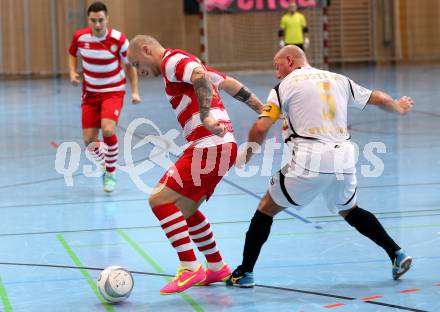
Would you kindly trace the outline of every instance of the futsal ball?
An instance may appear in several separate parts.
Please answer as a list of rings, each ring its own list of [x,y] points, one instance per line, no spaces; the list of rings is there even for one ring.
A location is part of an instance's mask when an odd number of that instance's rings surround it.
[[[100,274],[97,281],[97,287],[100,293],[105,300],[111,303],[115,303],[123,301],[129,297],[134,285],[134,281],[132,276],[130,272],[124,268],[119,266],[110,266],[103,270]]]

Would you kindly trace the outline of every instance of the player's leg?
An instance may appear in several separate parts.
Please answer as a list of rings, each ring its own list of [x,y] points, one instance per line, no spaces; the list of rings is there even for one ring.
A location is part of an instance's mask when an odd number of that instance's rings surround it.
[[[152,211],[159,221],[161,226],[174,249],[176,250],[180,262],[180,266],[175,278],[161,289],[161,294],[169,294],[183,291],[196,284],[204,280],[206,276],[204,269],[197,261],[191,242],[188,230],[188,225],[182,212],[177,205],[186,213],[197,210],[198,203],[194,202],[186,201],[182,204],[182,195],[161,183],[154,190],[149,198],[149,203],[152,209]]]
[[[273,217],[285,208],[276,205],[268,191],[260,202],[256,211],[250,223],[246,236],[244,247],[242,264],[237,267],[233,272],[230,278],[226,281],[227,285],[232,286],[244,287],[245,288],[254,286],[253,271],[262,247],[267,240],[268,239],[273,221]]]
[[[199,285],[208,285],[212,283],[222,281],[228,277],[231,272],[229,267],[224,263],[217,246],[211,226],[203,213],[198,210],[202,202],[213,194],[216,186],[233,164],[236,158],[237,147],[235,143],[228,143],[208,148],[190,148],[186,150],[176,163],[174,167],[170,168],[161,180],[162,185],[166,185],[167,188],[153,193],[150,198],[150,203],[152,207],[160,206],[166,201],[172,201],[177,208],[181,211],[189,228],[189,233],[190,237],[207,260],[206,279]],[[174,193],[170,192],[171,189]]]
[[[99,131],[101,126],[100,107],[100,102],[97,102],[95,97],[86,94],[83,95],[82,110],[82,119],[83,137],[84,143],[86,147],[86,152],[90,154],[91,158],[99,165],[103,162],[104,156],[104,151],[102,142],[100,142],[99,137]]]
[[[385,250],[389,257],[392,263],[392,275],[394,279],[397,279],[409,270],[411,265],[412,259],[411,257],[406,255],[405,253],[388,234],[374,214],[359,207],[355,203],[355,206],[348,210],[341,211],[340,214],[346,221],[360,233],[367,237]]]
[[[190,238],[197,248],[205,257],[207,263],[206,274],[206,279],[198,284],[201,286],[206,286],[213,283],[222,282],[230,276],[231,271],[228,265],[224,263],[223,259],[217,245],[211,225],[203,213],[198,209],[202,203],[207,199],[204,197],[195,205],[193,200],[186,197],[182,197],[177,200],[176,205],[182,212],[187,222]]]
[[[374,214],[357,206],[356,201],[356,180],[355,173],[343,176],[344,180],[338,180],[330,187],[332,195],[328,194],[328,203],[330,209],[337,209],[342,217],[361,234],[367,237],[385,250],[389,257],[393,265],[392,272],[393,278],[397,279],[402,275],[409,270],[411,264],[412,258],[406,255],[404,252],[388,234]]]
[[[224,263],[216,243],[212,229],[208,221],[202,212],[198,210],[199,206],[205,201],[205,196],[197,202],[172,190],[164,185],[160,185],[157,189],[160,188],[161,190],[151,195],[149,201],[154,213],[159,217],[160,212],[157,210],[163,210],[165,206],[171,206],[176,207],[179,211],[175,210],[171,211],[182,221],[182,215],[186,222],[188,234],[190,238],[195,244],[200,252],[205,256],[207,263],[211,283],[220,281],[230,275],[230,269]],[[182,267],[193,271],[197,269],[199,265],[197,261],[187,261],[191,259],[180,259]],[[219,278],[213,278],[222,274],[227,271],[226,275]],[[210,284],[206,280],[204,284]]]
[[[116,185],[115,172],[119,153],[118,144],[118,139],[116,133],[117,124],[123,104],[123,100],[124,92],[110,92],[110,93],[102,95],[101,120],[101,129],[104,142],[106,146],[105,155],[105,161],[106,171],[103,179],[104,187],[104,191],[108,192],[112,192]]]
[[[244,247],[242,264],[233,271],[231,278],[227,281],[227,285],[242,287],[254,287],[253,271],[262,247],[268,238],[273,221],[273,217],[288,206],[294,206],[298,207],[307,205],[310,202],[321,192],[323,184],[327,183],[325,174],[322,178],[319,174],[308,171],[298,167],[293,167],[287,165],[270,179],[268,192],[260,202],[256,212],[252,219],[247,233]]]
[[[196,245],[199,251],[204,254],[207,264],[206,275],[206,279],[198,285],[206,286],[212,283],[222,282],[230,276],[231,272],[230,267],[224,263],[223,259],[217,245],[211,225],[204,215],[200,210],[185,212],[185,206],[189,206],[184,202],[190,200],[198,201],[199,206],[205,199],[209,199],[214,192],[217,185],[235,162],[236,157],[237,147],[235,143],[226,143],[221,145],[200,149],[194,149],[191,164],[191,173],[193,180],[193,184],[191,188],[191,194],[187,194],[178,205],[182,205],[181,209],[184,213],[189,229],[189,233],[192,240]]]

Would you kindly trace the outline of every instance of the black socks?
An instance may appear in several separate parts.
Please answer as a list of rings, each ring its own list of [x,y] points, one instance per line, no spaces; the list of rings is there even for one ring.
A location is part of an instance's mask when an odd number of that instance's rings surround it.
[[[358,207],[357,207],[352,210],[349,213],[345,218],[345,219],[350,225],[354,227],[362,234],[370,239],[385,250],[393,263],[395,256],[395,252],[401,248],[394,242],[394,241],[387,233],[377,218],[370,212]]]
[[[246,234],[246,238],[243,253],[243,261],[241,267],[243,271],[248,272],[253,272],[254,267],[260,253],[261,248],[266,241],[270,233],[271,226],[273,221],[273,218],[257,210],[254,215],[252,219],[248,230]]]

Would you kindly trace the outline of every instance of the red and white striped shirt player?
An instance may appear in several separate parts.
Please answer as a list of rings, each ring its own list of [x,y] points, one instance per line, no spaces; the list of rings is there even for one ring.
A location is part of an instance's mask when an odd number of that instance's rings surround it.
[[[114,29],[109,28],[104,36],[100,38],[94,36],[90,27],[86,27],[75,32],[69,49],[69,53],[74,56],[81,57],[82,63],[84,82],[83,81],[84,91],[93,92],[104,92],[125,91],[125,84],[126,82],[125,73],[121,63],[128,64],[128,60],[126,56],[129,43],[125,35]]]
[[[173,108],[186,140],[191,143],[172,167],[166,172],[149,198],[150,205],[171,244],[177,252],[181,266],[175,278],[161,289],[161,293],[168,294],[182,291],[196,284],[207,285],[224,280],[231,273],[228,265],[224,263],[217,247],[210,224],[198,209],[202,202],[212,195],[216,186],[235,162],[237,151],[237,145],[234,138],[232,124],[218,92],[222,90],[246,104],[259,113],[263,106],[256,96],[239,82],[202,64],[198,58],[182,50],[165,49],[154,37],[139,35],[131,41],[128,52],[128,57],[133,67],[137,68],[138,74],[158,76],[162,75],[165,85],[165,92]],[[198,264],[191,242],[195,243],[200,252],[204,253],[207,263],[206,271]]]
[[[71,83],[77,86],[80,82],[80,76],[77,72],[78,57],[82,58],[83,80],[82,109],[82,117],[83,139],[89,153],[99,164],[105,163],[106,170],[103,177],[104,191],[112,192],[117,184],[114,174],[118,157],[118,142],[116,134],[116,128],[123,105],[123,101],[125,93],[126,74],[130,81],[132,94],[132,104],[140,103],[140,98],[138,93],[137,76],[135,69],[130,66],[127,57],[127,51],[129,43],[125,35],[119,31],[108,27],[108,18],[106,5],[100,2],[93,2],[88,9],[88,27],[75,31],[69,49],[69,66]],[[99,132],[101,128],[104,145],[99,138]]]
[[[231,142],[235,142],[232,125],[231,121],[220,97],[218,90],[220,86],[226,79],[226,75],[203,65],[199,59],[182,50],[171,50],[169,49],[165,51],[161,67],[165,84],[165,92],[176,114],[177,119],[183,130],[183,135],[188,142],[197,147],[208,147]],[[213,92],[212,99],[209,111],[209,115],[225,127],[225,135],[222,137],[215,135],[206,128],[201,121],[198,102],[196,94],[191,82],[191,77],[193,70],[198,67],[203,67],[207,73],[213,85]]]

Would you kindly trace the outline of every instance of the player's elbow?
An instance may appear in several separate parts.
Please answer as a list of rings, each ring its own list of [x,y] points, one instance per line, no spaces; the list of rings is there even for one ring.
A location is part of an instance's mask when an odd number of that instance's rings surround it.
[[[207,79],[207,73],[205,69],[201,66],[196,68],[195,68],[191,76],[191,79],[190,79],[193,83],[196,80],[203,79]]]

